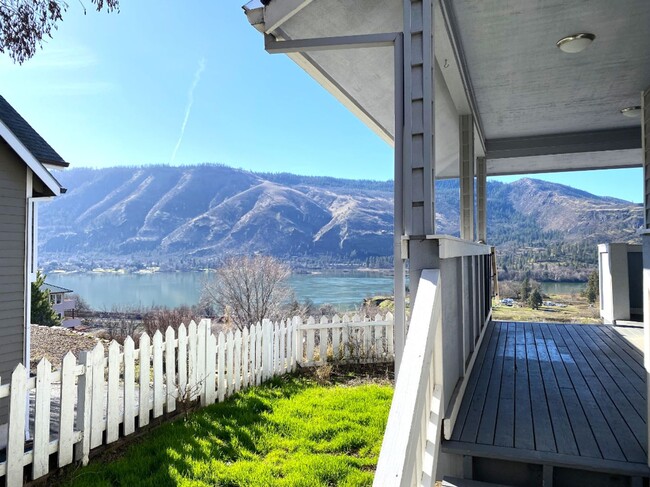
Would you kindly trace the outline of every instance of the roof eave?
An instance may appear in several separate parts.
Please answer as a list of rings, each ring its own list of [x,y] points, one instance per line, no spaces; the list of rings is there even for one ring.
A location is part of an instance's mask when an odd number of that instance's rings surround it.
[[[57,196],[61,194],[62,187],[41,162],[34,157],[34,156],[7,126],[4,122],[0,120],[0,135],[9,145],[15,152],[52,193],[50,196]]]

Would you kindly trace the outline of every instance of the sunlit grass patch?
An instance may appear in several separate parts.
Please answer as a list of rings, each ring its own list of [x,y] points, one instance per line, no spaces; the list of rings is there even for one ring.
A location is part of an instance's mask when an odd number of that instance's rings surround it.
[[[186,419],[164,425],[149,434],[145,440],[128,448],[119,459],[105,463],[97,462],[74,473],[68,485],[88,486],[136,485],[161,487],[168,485],[205,486],[360,486],[371,485],[392,396],[392,388],[387,385],[370,384],[354,386],[323,386],[304,378],[284,377],[237,395],[223,403],[214,405],[191,415]]]

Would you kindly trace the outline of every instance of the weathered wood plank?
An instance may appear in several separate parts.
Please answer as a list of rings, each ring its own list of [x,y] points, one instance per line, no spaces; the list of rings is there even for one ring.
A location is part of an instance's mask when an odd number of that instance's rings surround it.
[[[613,440],[614,436],[593,395],[578,365],[584,363],[584,358],[575,343],[568,334],[567,328],[556,328],[554,332],[565,334],[564,339],[564,343],[571,351],[571,355],[574,361],[565,360],[565,366],[573,381],[582,407],[588,420],[600,451],[598,458],[602,458],[620,461],[624,461],[625,457],[617,442]],[[596,380],[592,374],[591,380]]]
[[[525,341],[529,387],[532,400],[531,405],[533,422],[535,445],[535,449],[540,451],[557,452],[549,410],[549,406],[546,398],[546,394],[542,378],[540,366],[533,329],[533,324],[529,323],[524,324]]]
[[[470,381],[467,387],[465,397],[459,411],[459,419],[452,435],[452,439],[459,439],[463,441],[476,441],[482,412],[486,397],[491,370],[495,356],[500,329],[499,324],[491,323],[484,343],[483,350],[479,351],[479,355],[473,372],[470,377]]]
[[[534,449],[535,447],[530,385],[529,378],[525,331],[523,322],[515,324],[515,409],[514,446],[517,448]],[[534,400],[540,400],[536,396]]]
[[[514,447],[515,403],[515,348],[516,340],[515,333],[516,323],[509,323],[504,326],[506,326],[506,340],[504,349],[499,400],[495,431],[494,444],[499,446]]]
[[[558,453],[574,455],[578,455],[579,452],[560,390],[551,362],[544,338],[538,324],[534,324],[532,328],[535,338],[535,343],[548,404]]]
[[[564,361],[571,363],[573,359],[563,340],[559,336],[555,337],[551,331],[551,327],[555,331],[557,326],[566,326],[564,325],[553,325],[539,324],[539,328],[545,339],[547,351],[560,388],[560,392],[569,418],[579,454],[585,456],[599,458],[600,453],[597,443],[579,400],[572,381],[565,367]],[[549,403],[549,407],[552,411],[555,406]]]
[[[477,442],[485,444],[494,444],[494,437],[496,426],[502,372],[505,347],[507,336],[507,324],[502,323],[498,323],[499,332],[496,351],[491,370],[488,387],[477,437]]]
[[[642,462],[647,460],[645,450],[642,444],[645,433],[645,422],[636,412],[622,393],[605,368],[584,341],[583,337],[576,328],[568,328],[569,332],[591,368],[596,379],[588,381],[590,389],[609,424],[627,460],[634,462]],[[612,397],[616,398],[616,403],[612,402]],[[630,428],[630,424],[638,426]],[[584,368],[588,364],[582,364]]]

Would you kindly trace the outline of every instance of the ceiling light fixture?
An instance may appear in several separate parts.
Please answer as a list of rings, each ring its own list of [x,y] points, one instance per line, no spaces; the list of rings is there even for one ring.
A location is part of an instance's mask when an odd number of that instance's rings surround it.
[[[569,53],[578,53],[582,51],[588,47],[595,38],[595,35],[590,33],[579,33],[569,36],[565,37],[559,40],[556,44],[558,48],[564,52]]]
[[[625,116],[631,118],[635,118],[640,116],[641,112],[641,107],[639,106],[631,106],[621,109],[620,112]]]

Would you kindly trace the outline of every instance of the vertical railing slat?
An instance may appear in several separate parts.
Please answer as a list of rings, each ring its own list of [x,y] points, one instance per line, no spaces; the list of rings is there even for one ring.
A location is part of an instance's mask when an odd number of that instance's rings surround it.
[[[175,343],[175,334],[174,330],[170,325],[165,332],[165,365],[166,387],[166,408],[167,414],[176,410],[176,399],[178,395],[176,377],[176,366]]]
[[[197,387],[198,379],[197,363],[198,359],[197,352],[197,326],[195,322],[191,321],[188,328],[188,379],[189,399],[193,400],[197,397],[198,393]]]
[[[184,399],[188,397],[187,390],[187,382],[188,378],[187,373],[187,364],[188,360],[187,355],[187,330],[184,324],[181,323],[178,329],[178,347],[177,351],[178,363],[178,398]]]
[[[90,404],[91,406],[91,429],[90,448],[92,449],[102,444],[103,440],[103,435],[106,425],[106,420],[104,415],[105,385],[104,379],[105,375],[104,364],[104,348],[102,344],[98,343],[91,353],[93,358],[92,376],[92,395]]]
[[[210,405],[216,403],[216,393],[215,384],[217,347],[216,338],[209,328],[209,333],[206,342],[206,366],[205,389],[206,404]]]
[[[150,338],[146,333],[142,333],[139,343],[139,405],[138,424],[140,428],[149,424],[150,396]]]
[[[75,445],[75,459],[85,465],[87,465],[89,459],[90,443],[91,409],[90,405],[92,392],[92,356],[91,352],[80,352],[80,362],[84,368],[82,375],[79,376],[77,384],[77,403],[76,430],[81,432],[82,438],[80,442]]]
[[[135,432],[136,400],[135,369],[135,346],[132,337],[127,337],[124,342],[124,414],[123,431],[125,436]]]
[[[225,396],[227,387],[225,383],[225,352],[226,354],[225,336],[223,332],[220,332],[218,336],[217,353],[217,389],[218,401],[221,402],[225,399]]]
[[[73,446],[74,442],[73,438],[74,428],[74,406],[76,394],[75,389],[75,377],[76,359],[72,352],[68,352],[63,359],[61,371],[60,406],[59,429],[59,441],[58,466],[62,467],[71,463],[73,459]]]
[[[25,436],[25,413],[27,405],[27,372],[25,368],[22,364],[18,364],[12,373],[8,433],[7,458],[7,469],[6,484],[10,486],[23,485],[23,467]]]
[[[50,362],[44,358],[37,364],[36,383],[36,391],[34,415],[33,463],[32,464],[32,475],[35,480],[46,474],[49,468],[50,415],[51,383],[51,367]]]
[[[250,349],[250,332],[249,327],[245,327],[242,333],[242,342],[243,346],[242,351],[242,387],[247,388],[250,384],[250,355],[249,357]]]
[[[108,350],[108,373],[107,410],[106,443],[116,442],[119,437],[120,409],[120,392],[119,388],[120,362],[120,355],[119,344],[112,340]]]
[[[226,364],[225,369],[226,391],[226,395],[229,396],[232,394],[234,387],[234,375],[233,371],[234,363],[234,336],[232,331],[229,331],[226,336]]]
[[[157,329],[153,337],[153,417],[156,418],[162,416],[165,401],[163,367],[163,337],[161,331]]]
[[[239,392],[241,388],[241,381],[242,343],[242,337],[241,330],[237,329],[234,335],[234,365],[233,369],[234,381],[234,391]]]

